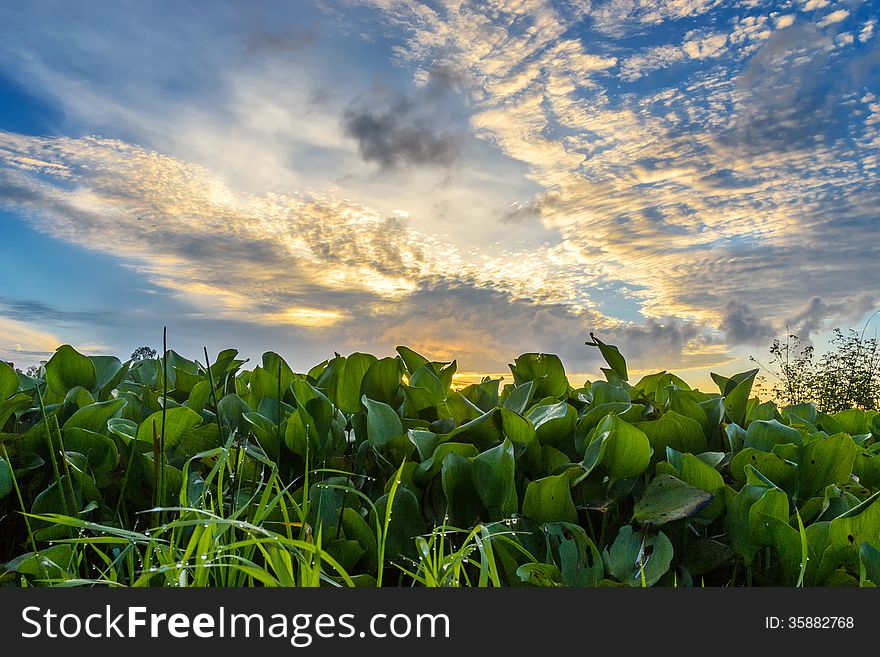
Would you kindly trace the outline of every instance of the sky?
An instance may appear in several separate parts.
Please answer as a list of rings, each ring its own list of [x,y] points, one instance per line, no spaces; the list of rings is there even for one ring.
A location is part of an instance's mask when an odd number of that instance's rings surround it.
[[[854,0],[489,0],[361,0],[277,2],[56,2],[0,3],[0,357],[22,366],[43,360],[65,342],[86,353],[127,355],[139,345],[159,346],[164,325],[172,348],[190,357],[232,346],[251,359],[273,349],[302,371],[338,352],[389,355],[401,343],[438,360],[457,359],[460,372],[502,373],[520,352],[558,353],[572,376],[595,377],[601,364],[588,333],[619,346],[635,373],[667,369],[701,384],[712,370],[728,374],[750,368],[749,355],[764,356],[772,339],[791,331],[821,347],[834,327],[860,327],[880,304],[880,46],[877,3]]]

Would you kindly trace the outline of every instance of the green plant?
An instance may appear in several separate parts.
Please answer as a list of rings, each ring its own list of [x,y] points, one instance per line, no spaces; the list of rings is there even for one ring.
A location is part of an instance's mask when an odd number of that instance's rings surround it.
[[[573,387],[556,355],[524,353],[511,364],[512,382],[489,378],[461,389],[453,385],[456,362],[434,362],[405,347],[385,359],[366,354],[338,355],[302,373],[294,372],[280,356],[270,351],[250,370],[232,349],[199,363],[165,348],[160,358],[123,362],[113,357],[85,356],[65,344],[32,378],[0,363],[0,584],[20,586],[510,586],[874,585],[880,565],[880,414],[857,407],[831,411],[807,402],[780,405],[754,396],[757,369],[729,377],[713,374],[718,391],[701,392],[665,370],[631,382],[623,354],[591,335],[608,364],[603,379]]]

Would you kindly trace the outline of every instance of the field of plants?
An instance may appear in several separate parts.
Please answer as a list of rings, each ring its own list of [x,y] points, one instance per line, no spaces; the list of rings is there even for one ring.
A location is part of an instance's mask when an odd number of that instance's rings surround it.
[[[0,361],[0,584],[7,586],[667,586],[872,586],[880,582],[880,413],[851,409],[826,415],[810,403],[781,407],[752,395],[756,369],[728,378],[713,374],[718,392],[699,392],[673,373],[659,372],[631,382],[619,349],[592,338],[607,362],[604,378],[573,388],[557,356],[531,353],[516,358],[507,377],[454,389],[455,363],[432,362],[404,346],[385,359],[359,353],[334,358],[298,374],[271,351],[251,370],[233,349],[199,362],[167,350],[160,357],[124,362],[109,356],[85,356],[65,344],[31,377]]]

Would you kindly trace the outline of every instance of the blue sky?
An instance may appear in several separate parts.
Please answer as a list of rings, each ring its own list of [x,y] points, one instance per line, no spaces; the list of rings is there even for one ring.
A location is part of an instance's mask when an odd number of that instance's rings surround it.
[[[583,345],[589,330],[622,348],[635,370],[680,369],[701,383],[709,370],[736,372],[788,328],[820,345],[833,327],[860,326],[878,305],[880,90],[876,3],[826,0],[495,0],[488,2],[355,0],[334,2],[39,2],[0,5],[0,358],[25,365],[45,358],[60,344],[125,356],[140,344],[156,345],[166,324],[174,347],[189,356],[234,345],[250,358],[273,348],[301,369],[339,352],[391,353],[401,343],[437,358],[459,357],[459,370],[501,373],[514,356],[525,351],[559,352],[571,373],[593,375],[598,355]]]

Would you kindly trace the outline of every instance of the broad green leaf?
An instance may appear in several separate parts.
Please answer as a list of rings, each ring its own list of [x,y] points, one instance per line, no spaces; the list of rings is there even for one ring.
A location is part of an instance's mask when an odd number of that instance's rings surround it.
[[[439,442],[437,435],[433,432],[425,430],[409,429],[407,433],[409,439],[416,447],[418,451],[420,460],[423,461],[429,459],[434,452]]]
[[[359,353],[354,353],[347,357],[336,382],[336,404],[344,413],[354,413],[361,410],[362,385],[365,374],[373,364],[377,361],[376,357],[369,354]]]
[[[842,433],[831,436],[814,438],[803,447],[803,457],[798,468],[800,485],[799,490],[799,497],[806,498],[829,485],[834,484],[839,486],[848,482],[851,476],[858,449],[848,434]]]
[[[45,365],[46,375],[46,382],[50,390],[58,395],[65,396],[70,389],[80,386],[90,391],[96,389],[97,377],[95,365],[89,358],[81,354],[69,345],[62,345]]]
[[[514,383],[518,386],[528,381],[533,381],[535,385],[533,396],[537,398],[551,397],[560,398],[567,394],[570,386],[560,359],[556,355],[537,353],[528,353],[520,356],[509,366],[514,377]]]
[[[416,558],[415,537],[425,534],[427,530],[427,526],[422,516],[418,501],[414,493],[408,488],[404,486],[398,486],[392,504],[390,522],[385,547],[385,559],[399,562],[401,557]],[[384,519],[389,496],[387,494],[378,499],[375,506],[378,517]],[[374,525],[374,518],[367,524]]]
[[[577,512],[570,491],[569,479],[565,474],[546,477],[530,482],[526,489],[523,504],[523,514],[537,523],[556,522],[577,523]]]
[[[46,579],[65,579],[69,577],[68,572],[73,554],[73,546],[68,544],[62,544],[53,546],[40,550],[35,554],[29,551],[6,564],[7,570],[32,577],[38,580]]]
[[[558,567],[552,564],[529,562],[518,567],[516,574],[520,580],[530,586],[541,587],[557,587],[562,586],[562,576]]]
[[[769,421],[756,421],[751,423],[746,432],[744,447],[751,447],[764,452],[771,452],[774,446],[780,444],[788,444],[803,445],[803,435],[796,429],[784,425],[775,420]]]
[[[866,413],[862,410],[853,408],[834,413],[832,417],[841,425],[839,432],[844,432],[854,436],[871,432],[871,426],[870,419]]]
[[[367,419],[367,431],[368,439],[373,446],[380,449],[396,437],[405,433],[399,415],[389,406],[381,402],[375,401],[363,396],[361,400],[366,409]]]
[[[876,547],[868,542],[863,542],[860,546],[859,550],[860,568],[860,586],[866,586],[871,585],[876,587],[880,585],[880,550]]]
[[[625,479],[639,475],[646,470],[650,462],[650,444],[646,435],[640,430],[615,416],[610,416],[600,424],[598,431],[611,431],[604,447],[604,456],[601,463],[608,469],[609,475],[612,479]]]
[[[174,448],[182,437],[193,428],[201,424],[203,420],[201,416],[187,407],[168,408],[165,412],[165,420],[164,445],[166,451]],[[159,439],[163,434],[163,411],[158,411],[145,419],[138,427],[137,440],[153,444],[154,436]]]
[[[19,389],[19,379],[17,373],[9,364],[4,361],[0,360],[0,402],[4,401],[13,395]]]
[[[483,452],[473,458],[471,472],[475,489],[479,497],[489,514],[489,520],[499,520],[509,517],[518,511],[518,501],[515,483],[515,473],[516,467],[513,444],[506,438],[503,443],[489,450]]]
[[[510,410],[521,415],[525,412],[529,405],[535,385],[534,381],[529,380],[519,385],[513,387],[503,404],[503,408]]]
[[[494,446],[501,442],[501,418],[500,411],[496,408],[456,428],[440,437],[441,442],[453,441],[458,442],[468,442],[477,446],[481,452]]]
[[[666,474],[662,474],[653,478],[640,499],[636,502],[634,510],[634,519],[643,524],[659,525],[695,515],[712,501],[713,495],[703,490],[692,486],[676,478]]]
[[[455,452],[448,452],[442,460],[441,471],[441,487],[447,502],[447,514],[453,526],[468,527],[473,526],[478,520],[483,511],[479,495],[474,486],[474,480],[472,472],[473,466],[472,460]]]
[[[430,361],[414,351],[404,346],[397,346],[396,350],[402,359],[408,373],[412,374],[414,372],[419,368],[426,365],[430,365]]]
[[[387,357],[375,361],[369,367],[364,375],[361,385],[361,393],[370,399],[391,405],[395,404],[401,381],[400,361],[396,358]]]
[[[698,422],[673,411],[667,411],[657,420],[635,423],[634,426],[646,435],[654,452],[653,460],[658,460],[664,456],[668,447],[680,452],[698,454],[707,450],[707,441],[706,436]]]
[[[611,368],[622,380],[626,381],[628,377],[626,362],[624,358],[617,347],[603,342],[597,338],[591,333],[590,336],[593,342],[587,342],[588,345],[598,347],[603,357]]]
[[[0,459],[0,499],[4,498],[7,495],[13,490],[12,469],[8,461],[4,459]]]
[[[590,538],[586,534],[584,529],[578,525],[566,523],[547,523],[543,526],[550,542],[552,550],[560,566],[561,580],[566,586],[579,587],[596,587],[604,576],[604,563],[601,553]]]
[[[659,532],[655,535],[642,535],[635,533],[631,525],[623,525],[614,542],[603,554],[606,567],[609,573],[619,581],[633,587],[652,586],[669,570],[674,553],[672,544],[663,532]]]
[[[414,482],[420,486],[424,486],[428,484],[432,478],[440,472],[445,459],[448,454],[453,453],[463,457],[471,458],[476,456],[479,452],[475,446],[468,443],[449,442],[439,444],[432,453],[431,457],[419,464],[414,475]]]
[[[746,408],[754,381],[758,373],[757,368],[748,372],[743,373],[734,377],[736,384],[730,391],[724,395],[724,405],[727,416],[730,421],[743,426],[746,416]]]
[[[754,468],[780,488],[792,489],[796,481],[798,464],[785,459],[775,453],[765,452],[749,447],[738,453],[732,460],[729,467],[730,473],[739,486],[746,481],[748,467]]]
[[[125,400],[113,400],[111,401],[94,403],[79,409],[63,424],[62,428],[66,430],[77,428],[99,433],[106,430],[108,421],[119,413],[126,404]]]
[[[565,401],[552,404],[543,404],[533,407],[526,416],[532,423],[535,428],[539,442],[543,445],[558,446],[573,436],[577,419],[577,411]]]
[[[2,428],[11,417],[18,411],[31,405],[32,398],[26,393],[18,393],[1,402],[0,400],[0,428]]]
[[[63,431],[64,445],[66,450],[80,453],[86,456],[89,465],[100,485],[100,478],[104,477],[114,470],[118,463],[118,453],[115,442],[105,435],[96,433],[82,428],[69,428],[65,427]]]

